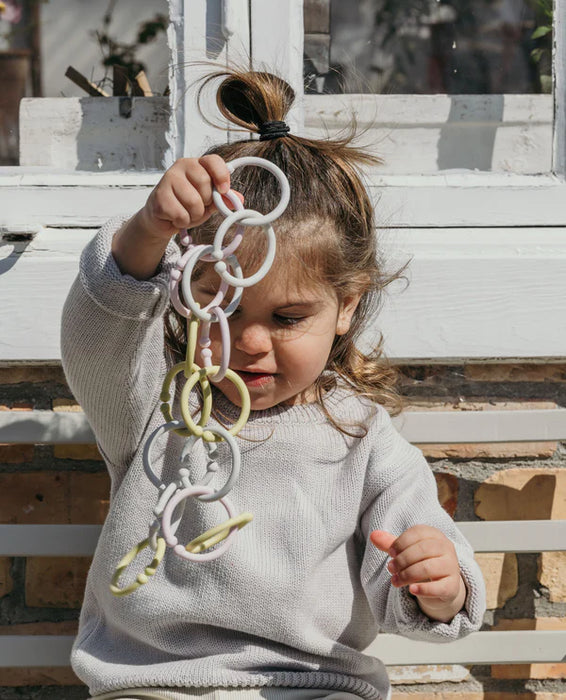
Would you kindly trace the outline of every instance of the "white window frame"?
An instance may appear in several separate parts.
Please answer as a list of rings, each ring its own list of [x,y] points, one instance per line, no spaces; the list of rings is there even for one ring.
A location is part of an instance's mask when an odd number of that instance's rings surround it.
[[[380,329],[385,331],[387,353],[397,361],[425,362],[498,361],[563,361],[566,335],[564,316],[566,293],[566,59],[566,0],[556,0],[554,18],[554,117],[552,172],[534,175],[520,175],[491,172],[446,171],[428,175],[386,175],[377,169],[367,172],[367,183],[376,203],[379,233],[389,254],[399,262],[412,258],[409,291],[393,295],[367,335],[372,342]],[[284,65],[288,78],[296,90],[298,103],[295,113],[300,131],[305,111],[309,117],[316,111],[316,95],[303,96],[302,81],[303,32],[303,0],[282,0],[268,10],[262,0],[251,0],[253,60],[279,67],[283,32],[288,31]],[[352,96],[351,104],[354,108],[360,96]]]
[[[415,362],[477,360],[563,361],[566,333],[563,310],[566,288],[566,43],[562,28],[566,26],[566,0],[557,0],[555,15],[554,79],[555,119],[552,173],[537,175],[461,172],[447,172],[430,175],[388,175],[368,171],[369,188],[377,203],[384,244],[401,260],[413,256],[410,291],[392,297],[368,334],[384,329],[388,354],[395,360]],[[100,224],[115,214],[138,210],[162,172],[47,172],[43,168],[0,168],[0,233],[6,234],[7,243],[26,251],[15,265],[0,277],[3,310],[0,316],[0,360],[58,361],[58,323],[61,305],[78,262],[78,253]],[[196,109],[194,81],[209,69],[189,62],[206,58],[207,12],[214,8],[220,24],[225,43],[218,62],[252,56],[253,67],[274,67],[296,90],[296,104],[287,118],[294,133],[302,134],[306,101],[303,95],[303,0],[279,0],[276,4],[258,0],[170,0],[169,43],[176,68],[171,75],[172,117],[166,166],[180,156],[199,156],[210,144],[242,136],[220,131],[204,123]],[[207,114],[214,114],[213,98],[202,106]],[[47,308],[37,311],[38,298]]]

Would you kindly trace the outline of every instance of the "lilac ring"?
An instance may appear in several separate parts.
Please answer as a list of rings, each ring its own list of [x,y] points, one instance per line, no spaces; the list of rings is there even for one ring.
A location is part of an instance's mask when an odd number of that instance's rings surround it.
[[[198,260],[203,258],[213,252],[215,246],[209,245],[201,248],[195,253],[187,258],[183,275],[181,281],[181,286],[184,298],[192,314],[203,321],[212,321],[212,314],[205,310],[211,307],[213,303],[218,304],[218,295],[202,310],[200,306],[194,299],[191,288],[191,278],[192,272]],[[224,310],[226,317],[230,316],[238,306],[243,292],[243,287],[240,286],[239,280],[243,279],[243,272],[236,257],[230,254],[224,263],[233,269],[235,276],[230,278],[236,280],[235,284],[226,281],[226,284],[232,284],[235,289],[233,298]]]
[[[180,490],[174,494],[167,504],[163,513],[162,520],[162,530],[164,538],[168,546],[172,547],[174,552],[179,556],[184,559],[197,562],[210,561],[216,559],[230,547],[236,534],[238,527],[234,527],[221,545],[215,550],[201,554],[193,554],[187,551],[184,546],[180,544],[171,527],[171,517],[176,507],[180,501],[195,496],[213,493],[213,489],[206,486],[197,486]],[[235,518],[235,510],[233,506],[225,496],[217,500],[225,508],[229,519]]]

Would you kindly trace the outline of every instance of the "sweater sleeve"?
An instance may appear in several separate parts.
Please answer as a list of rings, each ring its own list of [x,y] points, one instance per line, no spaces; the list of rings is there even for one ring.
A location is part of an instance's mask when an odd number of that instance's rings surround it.
[[[170,243],[155,276],[147,281],[140,281],[121,273],[111,253],[112,238],[130,217],[111,218],[82,251],[78,275],[63,306],[61,329],[61,348],[63,368],[70,388],[83,409],[96,437],[98,445],[111,471],[127,469],[158,398],[165,370],[163,317],[169,301],[168,288],[169,272],[179,252],[175,243]]]
[[[365,542],[361,572],[361,581],[379,628],[384,632],[398,633],[414,640],[446,642],[460,638],[480,628],[485,610],[485,587],[481,571],[474,559],[472,548],[438,501],[436,483],[432,472],[420,450],[410,444],[395,430],[386,411],[381,409],[375,426],[372,464],[368,467],[365,504],[361,520],[361,531]],[[386,567],[389,556],[370,543],[369,534],[376,529],[385,530],[397,536],[416,524],[425,524],[441,530],[454,544],[467,591],[464,608],[448,623],[432,620],[422,612],[415,597],[408,592],[408,587],[395,588],[391,584],[391,576]]]

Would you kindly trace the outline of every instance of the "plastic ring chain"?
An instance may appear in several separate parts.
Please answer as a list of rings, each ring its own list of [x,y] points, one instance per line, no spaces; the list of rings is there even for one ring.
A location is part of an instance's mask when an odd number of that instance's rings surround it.
[[[185,360],[173,366],[165,375],[160,396],[160,409],[165,422],[151,433],[144,444],[142,461],[145,475],[156,490],[156,503],[151,514],[148,535],[130,550],[118,563],[110,584],[112,594],[118,596],[129,595],[155,576],[168,548],[183,560],[197,563],[216,559],[232,545],[239,530],[254,519],[250,512],[238,513],[228,496],[238,479],[241,466],[241,456],[236,437],[246,423],[250,412],[250,396],[247,388],[240,376],[229,368],[231,342],[228,319],[239,305],[244,288],[257,284],[268,273],[275,257],[276,238],[272,223],[281,216],[289,203],[290,189],[286,176],[276,165],[264,159],[253,157],[243,157],[227,163],[230,174],[243,165],[265,168],[278,180],[281,196],[278,206],[266,214],[245,208],[234,190],[222,195],[214,188],[213,201],[224,218],[211,245],[194,244],[187,231],[180,232],[180,243],[184,248],[170,275],[169,287],[171,303],[187,324],[187,344]],[[217,502],[226,510],[227,520],[205,531],[183,546],[176,535],[190,498],[204,503]],[[230,428],[209,424],[213,407],[213,398],[210,382],[233,382],[240,398],[241,408],[239,417]],[[267,243],[266,257],[254,274],[245,279],[236,254],[247,227],[261,227]],[[185,439],[180,455],[176,477],[167,483],[158,476],[153,466],[153,455],[157,451],[156,443],[170,431]],[[218,276],[218,289],[212,300],[202,308],[194,298],[191,284],[196,265],[210,264]],[[154,558],[127,584],[120,586],[120,578],[148,547]],[[231,457],[231,470],[218,485],[217,445],[220,441],[227,444]],[[206,453],[206,473],[199,478],[191,472],[191,456],[199,444]],[[212,361],[210,329],[213,323],[218,323],[221,353],[215,365]],[[180,416],[174,418],[171,385],[181,377],[186,379],[180,395],[179,408]],[[191,414],[190,393],[198,384],[202,398],[198,420]],[[235,230],[230,242],[224,246],[225,237],[234,226]],[[230,287],[233,291],[229,304],[224,303]],[[234,209],[228,208],[222,197],[230,201]]]

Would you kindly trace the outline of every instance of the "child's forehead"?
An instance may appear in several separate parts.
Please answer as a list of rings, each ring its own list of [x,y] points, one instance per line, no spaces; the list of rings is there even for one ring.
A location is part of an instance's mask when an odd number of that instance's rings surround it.
[[[289,260],[278,263],[277,256],[274,263],[264,278],[251,287],[245,288],[244,295],[248,288],[266,297],[278,297],[296,300],[310,300],[321,296],[328,296],[332,291],[329,285],[319,280],[314,270],[306,271],[297,261]],[[218,289],[222,280],[210,264],[200,278],[201,284],[208,287],[210,291]],[[243,267],[244,277],[252,274],[255,270]]]

